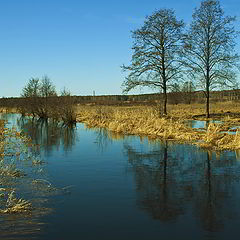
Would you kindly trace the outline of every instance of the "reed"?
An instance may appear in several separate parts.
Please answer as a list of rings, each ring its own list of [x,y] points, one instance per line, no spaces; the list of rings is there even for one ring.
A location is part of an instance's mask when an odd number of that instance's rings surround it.
[[[90,128],[96,127],[105,128],[114,133],[132,135],[147,136],[150,138],[158,138],[162,139],[175,140],[179,142],[185,142],[198,145],[203,148],[209,148],[217,150],[232,150],[240,148],[240,134],[232,135],[222,132],[223,130],[227,131],[231,125],[230,118],[234,124],[239,119],[235,118],[234,121],[232,118],[225,116],[223,120],[227,118],[228,120],[221,124],[216,124],[210,123],[208,127],[207,131],[197,131],[185,125],[183,120],[190,119],[197,114],[201,114],[201,110],[198,105],[189,109],[186,105],[182,106],[178,106],[178,110],[172,108],[168,117],[161,117],[154,106],[150,107],[136,106],[127,107],[117,106],[112,107],[110,106],[93,106],[89,105],[80,107],[81,111],[77,111],[77,121],[86,123],[85,124]],[[184,110],[181,115],[179,109],[183,108]],[[219,113],[216,109],[215,113]]]

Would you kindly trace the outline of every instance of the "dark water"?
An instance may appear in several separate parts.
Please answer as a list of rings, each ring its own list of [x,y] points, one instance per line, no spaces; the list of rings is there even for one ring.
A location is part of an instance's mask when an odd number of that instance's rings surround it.
[[[0,217],[0,230],[8,231],[11,238],[6,234],[0,239],[20,239],[19,234],[11,234],[16,226],[24,232],[21,239],[48,239],[54,240],[69,239],[138,239],[235,239],[240,232],[240,209],[238,205],[240,201],[240,161],[238,152],[224,152],[220,154],[201,150],[194,146],[175,144],[171,142],[151,141],[146,138],[114,135],[100,129],[87,129],[80,123],[74,129],[65,128],[58,124],[42,122],[34,122],[24,119],[17,119],[15,114],[6,116],[6,118],[20,129],[29,134],[36,144],[40,144],[39,153],[44,162],[45,178],[58,188],[69,187],[67,192],[49,196],[48,206],[54,210],[49,213],[38,215],[35,220],[40,223],[34,225],[37,230],[32,232],[30,227],[26,227],[28,223],[34,220],[30,217]]]

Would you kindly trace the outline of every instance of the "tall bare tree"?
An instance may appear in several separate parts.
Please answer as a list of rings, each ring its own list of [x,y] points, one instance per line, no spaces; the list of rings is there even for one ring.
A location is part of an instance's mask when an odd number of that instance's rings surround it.
[[[55,96],[57,95],[55,88],[55,87],[48,76],[44,76],[41,80],[40,91],[41,97],[46,97],[44,98]]]
[[[50,101],[50,98],[56,97],[57,95],[55,88],[55,87],[51,81],[47,76],[44,76],[41,80],[38,78],[31,78],[25,87],[23,88],[21,96],[25,98],[27,98],[27,104],[23,104],[20,108],[23,113],[25,113],[30,112],[33,116],[37,115],[41,118],[48,118],[48,113],[50,109],[56,109],[56,107],[52,102],[54,101]]]
[[[129,66],[122,65],[122,70],[129,72],[123,84],[125,93],[138,86],[144,86],[156,88],[163,91],[164,97],[163,112],[167,115],[167,90],[170,84],[179,79],[181,72],[181,64],[178,58],[179,58],[180,41],[182,37],[182,31],[184,27],[183,20],[179,21],[176,19],[174,11],[170,9],[162,9],[155,12],[150,16],[147,17],[142,27],[132,32],[132,38],[134,39],[133,48],[132,46],[133,52],[131,63]]]
[[[24,97],[31,97],[31,98],[35,97],[39,97],[40,81],[38,78],[31,78],[25,87],[23,88],[21,96]]]
[[[224,16],[224,12],[220,5],[219,1],[215,0],[206,0],[201,2],[200,7],[195,9],[189,31],[184,38],[184,44],[183,55],[185,59],[184,62],[190,70],[190,72],[197,81],[198,85],[204,92],[206,99],[206,117],[209,118],[209,105],[210,91],[219,86],[224,86],[235,85],[236,73],[235,69],[239,60],[239,55],[234,52],[236,32],[234,28],[233,23],[237,18],[229,16]]]

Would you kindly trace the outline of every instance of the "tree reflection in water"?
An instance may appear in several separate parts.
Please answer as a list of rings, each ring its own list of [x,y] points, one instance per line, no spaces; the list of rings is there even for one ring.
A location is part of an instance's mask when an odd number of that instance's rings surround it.
[[[53,150],[54,149],[59,149],[60,145],[62,144],[65,152],[70,151],[71,151],[77,140],[76,128],[75,124],[74,126],[66,126],[58,122],[54,121],[41,120],[41,119],[37,120],[30,118],[23,118],[23,117],[18,119],[17,124],[20,129],[25,132],[30,136],[34,143],[38,145],[43,147],[45,153],[50,154]]]
[[[233,186],[239,182],[240,167],[234,155],[230,153],[224,153],[218,158],[212,152],[197,150],[195,146],[173,144],[169,142],[162,142],[149,149],[136,149],[128,143],[124,143],[124,152],[127,156],[136,181],[138,195],[138,199],[137,203],[139,207],[151,214],[153,218],[164,222],[171,221],[176,221],[179,216],[185,214],[189,208],[193,206],[193,218],[200,221],[201,226],[208,231],[219,231],[223,229],[224,223],[227,219],[239,217],[233,207],[237,197],[237,193]]]

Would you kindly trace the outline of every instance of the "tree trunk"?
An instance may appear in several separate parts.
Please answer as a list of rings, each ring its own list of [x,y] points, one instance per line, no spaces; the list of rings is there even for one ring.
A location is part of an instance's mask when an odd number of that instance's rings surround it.
[[[164,99],[163,112],[164,115],[167,115],[167,92],[165,87],[164,90]]]
[[[209,104],[210,106],[209,101],[209,91],[207,92],[206,101],[206,118],[209,118],[210,117],[209,110]]]

